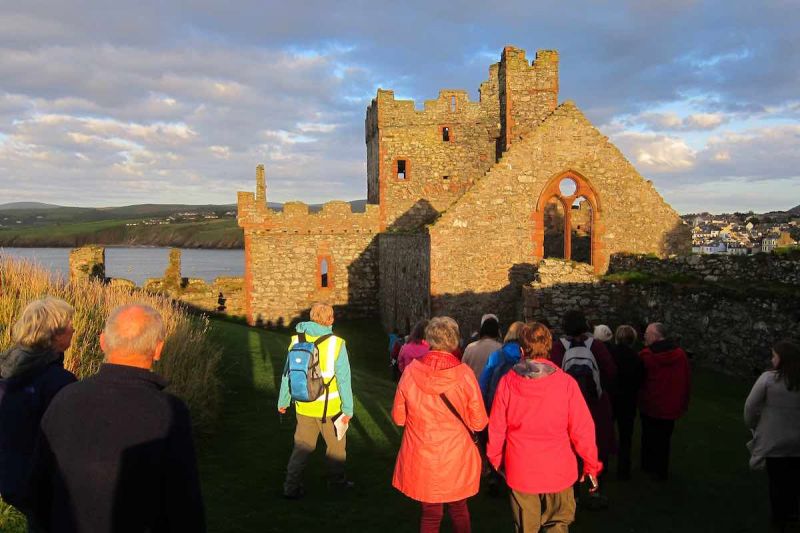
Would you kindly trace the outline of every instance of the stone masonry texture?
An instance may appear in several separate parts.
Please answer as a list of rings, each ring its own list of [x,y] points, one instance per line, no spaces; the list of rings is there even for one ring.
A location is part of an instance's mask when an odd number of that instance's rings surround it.
[[[654,275],[650,282],[611,281],[597,277],[587,265],[549,259],[539,263],[535,281],[524,288],[524,319],[529,320],[547,320],[560,334],[560,319],[568,309],[582,309],[592,324],[606,324],[613,329],[625,323],[638,328],[640,336],[645,325],[651,322],[662,322],[668,327],[669,335],[677,340],[690,354],[696,362],[730,373],[746,377],[757,375],[769,366],[770,348],[777,340],[790,339],[800,342],[800,309],[797,305],[798,284],[785,277],[783,282],[773,281],[768,285],[740,267],[739,258],[728,256],[714,258],[713,274],[706,274],[706,268],[691,271],[695,275],[699,272],[704,278],[688,278],[684,262],[626,255],[612,259],[612,266],[620,266],[626,273],[635,272]],[[758,273],[774,280],[790,271],[798,272],[800,261],[762,257],[747,258],[751,266],[759,265]]]
[[[498,63],[489,67],[487,80],[480,85],[478,101],[471,101],[465,90],[445,89],[418,109],[414,101],[396,99],[393,91],[380,89],[366,111],[365,128],[368,204],[365,213],[353,213],[345,202],[328,202],[320,213],[311,214],[304,203],[291,202],[281,212],[268,209],[264,168],[258,167],[256,192],[239,192],[239,223],[245,234],[244,308],[250,323],[288,323],[302,316],[314,301],[323,300],[337,307],[337,316],[368,316],[380,313],[386,329],[405,329],[417,319],[438,314],[450,314],[464,325],[462,334],[475,328],[482,312],[496,312],[506,321],[522,314],[522,288],[533,281],[538,263],[544,258],[545,208],[550,201],[559,202],[561,215],[571,222],[557,239],[563,239],[565,253],[588,261],[593,275],[606,273],[612,254],[626,252],[664,257],[689,252],[689,230],[658,193],[572,102],[559,104],[559,53],[540,49],[531,62],[521,48],[505,47]],[[559,192],[559,183],[568,177],[578,188],[572,196]]]

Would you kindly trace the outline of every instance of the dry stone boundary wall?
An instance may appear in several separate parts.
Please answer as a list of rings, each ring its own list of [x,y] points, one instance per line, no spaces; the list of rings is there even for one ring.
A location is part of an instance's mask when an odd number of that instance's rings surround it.
[[[610,282],[596,277],[583,265],[547,259],[539,265],[538,280],[523,289],[524,311],[525,320],[547,319],[558,331],[562,315],[569,309],[582,309],[593,323],[604,323],[614,328],[622,323],[641,327],[653,321],[664,322],[683,347],[689,351],[697,362],[733,374],[750,377],[764,370],[768,365],[771,344],[779,340],[790,337],[800,342],[800,308],[797,304],[797,287],[787,286],[787,293],[732,290],[725,286],[751,282],[733,277],[721,278],[697,284],[687,284],[656,280],[652,283]],[[676,260],[659,260],[643,257],[642,267],[663,277],[687,274],[682,261],[693,259],[689,257]],[[715,272],[738,272],[737,267],[731,266],[738,258],[715,258]],[[781,277],[787,265],[781,260],[769,260],[766,264],[778,270],[761,270],[765,277]],[[612,257],[612,265],[624,266],[626,271],[636,271],[637,263],[629,256],[618,260]]]

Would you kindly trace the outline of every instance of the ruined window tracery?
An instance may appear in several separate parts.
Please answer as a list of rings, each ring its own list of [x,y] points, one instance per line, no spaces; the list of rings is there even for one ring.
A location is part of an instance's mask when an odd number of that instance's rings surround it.
[[[576,176],[566,175],[546,188],[543,194],[544,203],[541,207],[542,239],[542,258],[559,258],[593,264],[593,237],[595,210],[594,197],[584,180]]]

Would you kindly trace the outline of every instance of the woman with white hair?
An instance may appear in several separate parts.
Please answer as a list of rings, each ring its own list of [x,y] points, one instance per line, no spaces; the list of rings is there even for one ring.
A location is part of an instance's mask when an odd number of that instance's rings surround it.
[[[421,357],[412,361],[402,374],[394,400],[392,415],[395,424],[405,427],[393,477],[393,486],[407,496],[421,503],[420,533],[437,533],[446,507],[455,533],[469,533],[471,529],[467,500],[478,492],[481,472],[481,459],[473,434],[483,429],[488,422],[479,387],[472,370],[452,355],[459,342],[459,325],[450,317],[434,317],[425,328],[425,339],[430,346],[430,351]]]
[[[0,356],[0,450],[0,495],[5,501],[26,510],[22,498],[22,485],[27,475],[34,446],[39,430],[39,423],[50,402],[63,387],[76,381],[75,375],[63,368],[64,351],[70,346],[74,331],[72,325],[74,309],[64,301],[50,296],[29,302],[11,330],[14,345]]]

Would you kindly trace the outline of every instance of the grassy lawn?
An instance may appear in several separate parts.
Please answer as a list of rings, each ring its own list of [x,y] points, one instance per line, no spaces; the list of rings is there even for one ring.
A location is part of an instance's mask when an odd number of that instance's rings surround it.
[[[386,363],[386,338],[377,322],[359,321],[334,325],[335,332],[347,339],[353,371],[353,386],[356,396],[356,416],[348,436],[348,473],[357,484],[351,495],[331,494],[324,485],[324,446],[321,442],[306,471],[307,496],[304,500],[287,502],[279,498],[285,467],[291,449],[294,421],[289,415],[282,422],[275,409],[280,376],[289,336],[287,332],[267,332],[225,322],[215,322],[213,333],[226,350],[222,365],[226,390],[219,424],[214,434],[200,441],[200,461],[210,532],[313,532],[318,530],[368,532],[416,532],[419,514],[418,505],[391,488],[391,475],[402,432],[391,423],[390,410],[394,389]],[[611,474],[607,487],[610,509],[596,512],[580,510],[571,532],[735,532],[764,531],[768,515],[765,475],[748,471],[745,444],[747,437],[740,414],[750,384],[698,368],[694,373],[691,412],[678,423],[673,441],[672,478],[667,484],[652,482],[636,471],[631,482],[616,482]],[[506,497],[493,499],[482,494],[469,501],[475,532],[511,530],[511,520]]]

